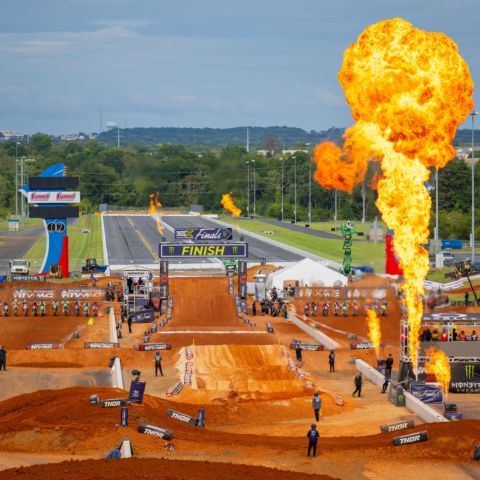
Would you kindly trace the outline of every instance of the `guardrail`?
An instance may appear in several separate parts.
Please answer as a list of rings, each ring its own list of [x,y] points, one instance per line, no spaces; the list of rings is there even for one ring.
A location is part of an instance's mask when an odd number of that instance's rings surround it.
[[[411,411],[417,415],[424,421],[428,423],[441,422],[449,421],[431,407],[415,397],[411,393],[404,391],[406,403],[406,407]],[[356,359],[355,364],[356,367],[362,374],[366,378],[376,385],[380,385],[384,383],[384,376],[364,361],[360,359]]]

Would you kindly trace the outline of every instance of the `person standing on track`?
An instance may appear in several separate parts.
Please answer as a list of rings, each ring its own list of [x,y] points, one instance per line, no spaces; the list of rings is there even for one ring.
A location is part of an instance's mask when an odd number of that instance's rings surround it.
[[[295,347],[296,357],[296,361],[300,364],[301,364],[303,359],[302,358],[302,351],[301,344],[299,343],[297,343]]]
[[[161,356],[160,351],[157,351],[155,354],[155,376],[158,376],[158,370],[159,370],[162,377],[163,377],[162,365],[161,364],[162,359]]]
[[[306,455],[310,457],[311,450],[313,449],[313,457],[317,456],[316,455],[317,443],[319,437],[319,433],[316,429],[316,425],[312,424],[310,429],[307,434],[307,437],[309,441],[308,450]]]
[[[363,379],[361,371],[354,379],[355,389],[352,395],[353,398],[357,392],[358,393],[358,397],[361,397],[361,392],[363,383]]]
[[[129,333],[132,333],[132,327],[131,329],[133,319],[131,314],[130,314],[127,321]]]
[[[335,354],[334,350],[331,350],[329,354],[329,362],[330,372],[335,372]]]
[[[3,368],[4,371],[6,371],[6,364],[7,356],[7,352],[4,346],[0,346],[0,372]]]
[[[322,401],[319,395],[320,394],[317,390],[314,394],[312,401],[312,407],[314,411],[315,418],[317,422],[320,420],[320,412],[322,405]]]

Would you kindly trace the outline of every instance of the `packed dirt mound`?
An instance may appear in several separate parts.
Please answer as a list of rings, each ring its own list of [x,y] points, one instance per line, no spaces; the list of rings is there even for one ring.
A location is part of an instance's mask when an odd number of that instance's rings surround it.
[[[215,327],[213,328],[229,327],[244,328],[237,316],[236,307],[233,299],[229,294],[228,289],[228,285],[226,277],[203,277],[195,278],[174,278],[170,280],[171,289],[170,291],[174,300],[172,328],[182,328]]]
[[[85,317],[73,317],[55,316],[35,317],[31,316],[27,317],[0,317],[0,345],[5,346],[7,350],[20,349],[25,349],[28,343],[54,343],[63,341],[85,321]]]
[[[270,394],[281,392],[283,396],[294,395],[304,395],[304,381],[295,379],[295,374],[288,371],[288,363],[282,356],[280,347],[276,345],[210,345],[210,346],[194,346],[194,371],[197,389],[201,389],[221,391],[229,391],[236,394],[252,393]]]
[[[0,473],[0,479],[22,478],[24,480],[46,480],[67,478],[71,480],[96,480],[100,479],[109,480],[161,479],[176,480],[232,480],[250,478],[266,480],[291,480],[293,476],[297,480],[334,480],[333,477],[322,475],[313,475],[302,473],[296,473],[269,468],[244,465],[235,465],[234,469],[230,463],[220,463],[158,459],[140,459],[132,458],[119,461],[111,460],[94,460],[67,462],[7,470]],[[160,472],[167,472],[163,476]]]

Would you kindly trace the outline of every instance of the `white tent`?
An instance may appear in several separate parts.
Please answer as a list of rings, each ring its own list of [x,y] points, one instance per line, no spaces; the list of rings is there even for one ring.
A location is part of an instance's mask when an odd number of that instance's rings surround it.
[[[278,289],[283,289],[284,285],[284,281],[299,281],[301,286],[305,286],[322,285],[328,287],[339,286],[343,286],[347,284],[347,277],[309,258],[306,258],[288,267],[273,272],[268,276],[267,283],[267,288],[270,289],[274,287]]]

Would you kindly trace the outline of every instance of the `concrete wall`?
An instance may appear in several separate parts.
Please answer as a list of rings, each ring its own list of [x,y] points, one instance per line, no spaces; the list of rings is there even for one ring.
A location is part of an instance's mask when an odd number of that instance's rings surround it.
[[[114,309],[115,308],[111,307],[109,313],[109,334],[110,338],[109,341],[112,342],[117,343],[118,339],[116,327],[116,320],[115,316]]]
[[[122,368],[120,358],[116,356],[113,366],[111,370],[112,376],[112,386],[116,388],[123,389],[124,389],[124,385]]]
[[[404,391],[406,402],[406,407],[427,423],[440,422],[444,422],[449,421],[431,407],[424,403],[408,392]],[[369,380],[376,385],[382,385],[384,382],[384,376],[364,361],[359,359],[357,359],[355,363],[357,370],[359,370],[365,378]]]
[[[325,334],[317,330],[310,327],[300,320],[293,314],[289,313],[288,315],[288,319],[303,331],[316,340],[328,350],[334,350],[342,347],[336,342]]]

